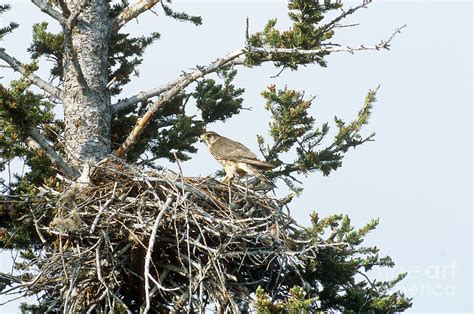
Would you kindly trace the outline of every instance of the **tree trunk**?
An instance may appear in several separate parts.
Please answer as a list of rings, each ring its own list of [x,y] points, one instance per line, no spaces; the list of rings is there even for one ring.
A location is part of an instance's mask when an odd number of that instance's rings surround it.
[[[65,137],[69,162],[76,166],[81,163],[77,158],[84,160],[95,161],[99,160],[111,151],[110,136],[111,113],[110,108],[110,94],[107,89],[108,75],[108,47],[112,23],[108,13],[108,5],[106,0],[91,0],[87,1],[65,0],[66,4],[69,10],[67,19],[68,21],[64,27],[65,40],[63,101],[64,105]]]

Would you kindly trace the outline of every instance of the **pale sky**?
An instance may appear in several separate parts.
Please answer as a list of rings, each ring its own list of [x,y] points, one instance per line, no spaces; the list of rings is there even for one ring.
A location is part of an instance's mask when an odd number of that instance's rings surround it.
[[[380,226],[367,238],[367,243],[381,248],[381,255],[390,255],[397,265],[394,270],[371,272],[380,279],[389,279],[399,272],[407,271],[409,276],[397,287],[414,299],[410,312],[472,312],[472,54],[472,3],[468,1],[378,1],[348,19],[346,23],[361,23],[356,27],[339,30],[335,40],[345,45],[374,44],[389,36],[395,28],[407,23],[407,28],[393,40],[391,51],[331,55],[328,59],[328,68],[310,66],[295,72],[285,71],[277,78],[270,78],[279,72],[269,65],[254,69],[241,69],[235,84],[246,89],[244,106],[253,108],[224,123],[217,123],[211,129],[241,142],[257,152],[256,134],[266,135],[269,121],[260,92],[270,84],[305,91],[308,96],[317,95],[311,112],[319,123],[332,122],[334,115],[347,119],[355,117],[368,90],[381,85],[371,120],[364,132],[377,132],[376,140],[348,153],[340,169],[328,177],[315,173],[304,179],[305,192],[291,204],[292,214],[302,224],[307,224],[309,212],[316,209],[321,217],[336,213],[349,214],[356,226],[361,226],[372,218],[380,217]],[[140,69],[141,75],[125,88],[122,97],[132,95],[141,90],[147,90],[175,78],[184,70],[206,64],[229,52],[242,47],[244,41],[245,17],[250,17],[250,32],[259,31],[269,18],[278,17],[281,27],[287,26],[286,1],[174,1],[175,6],[202,17],[204,25],[198,27],[147,13],[128,26],[133,35],[159,30],[163,38],[148,49]],[[31,41],[31,24],[49,19],[28,1],[0,1],[12,4],[13,9],[1,17],[1,26],[14,19],[21,27],[0,44],[22,61],[29,61],[26,49]],[[197,156],[183,165],[184,175],[208,175],[220,168],[200,143]],[[10,254],[1,254],[0,271],[9,271]],[[0,307],[0,313],[17,312],[17,302]],[[0,67],[3,84],[17,75]],[[48,73],[40,70],[44,78]]]

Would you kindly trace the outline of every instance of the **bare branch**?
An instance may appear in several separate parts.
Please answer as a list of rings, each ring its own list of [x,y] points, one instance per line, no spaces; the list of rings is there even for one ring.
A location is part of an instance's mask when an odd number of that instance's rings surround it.
[[[233,63],[233,61],[246,52],[244,48],[231,53],[220,59],[218,59],[206,67],[199,67],[194,71],[182,76],[177,80],[164,86],[163,89],[166,90],[154,104],[149,109],[142,118],[137,121],[137,124],[120,148],[117,149],[114,154],[120,157],[127,153],[130,148],[135,144],[145,127],[159,108],[174,97],[187,86],[198,79],[210,73],[214,72],[227,65]]]
[[[170,90],[177,86],[185,87],[196,80],[210,73],[212,73],[231,63],[234,64],[242,64],[246,59],[236,59],[246,53],[247,49],[240,49],[230,53],[220,59],[218,59],[206,67],[198,66],[196,70],[182,75],[177,79],[168,83],[148,91],[142,91],[136,95],[118,102],[112,106],[113,115],[114,114],[131,106],[140,102],[161,94],[166,91]]]
[[[183,76],[182,76],[177,79],[173,81],[163,85],[155,88],[148,91],[141,91],[136,95],[125,99],[118,102],[112,106],[112,110],[113,114],[115,114],[136,104],[142,101],[144,101],[152,97],[157,96],[176,85],[182,80]]]
[[[50,6],[46,1],[42,0],[31,0],[31,2],[37,6],[43,12],[55,19],[62,24],[64,23],[64,18],[62,14]]]
[[[139,0],[137,3],[130,5],[126,8],[114,19],[113,24],[113,28],[116,32],[127,23],[138,16],[142,13],[150,9],[157,4],[160,0]]]
[[[197,312],[212,304],[218,306],[220,312],[238,312],[238,307],[251,302],[251,293],[260,284],[268,283],[276,297],[287,293],[287,287],[300,283],[308,287],[307,293],[314,296],[318,291],[310,288],[302,273],[308,262],[317,261],[317,251],[324,248],[345,257],[368,249],[348,241],[350,231],[341,230],[340,224],[342,217],[329,225],[321,223],[321,235],[298,225],[290,215],[280,209],[291,200],[292,194],[280,200],[271,195],[236,185],[227,185],[209,178],[183,177],[176,179],[177,174],[166,171],[149,173],[122,160],[111,156],[93,167],[90,180],[95,183],[81,193],[81,201],[74,207],[85,223],[74,233],[57,233],[38,220],[39,229],[49,231],[48,241],[59,241],[59,249],[48,244],[44,248],[45,253],[31,260],[31,267],[23,272],[39,269],[36,277],[28,282],[23,281],[22,273],[16,276],[0,274],[0,278],[13,287],[5,291],[25,294],[46,293],[55,297],[53,305],[61,312],[108,312],[116,309],[115,304],[131,313],[127,306],[140,307],[140,312]],[[60,192],[52,188],[43,187],[41,195],[28,204],[40,213],[49,210]],[[122,191],[110,205],[102,211],[103,202],[110,197],[115,187]],[[332,230],[343,236],[335,242],[321,237]],[[87,232],[99,211],[103,216],[97,223],[94,235]],[[138,295],[134,288],[129,289],[132,275],[138,286],[147,288]],[[201,194],[185,192],[177,183],[187,184]],[[88,276],[79,276],[76,265],[84,265]],[[294,272],[294,276],[284,276],[283,270]],[[364,265],[360,264],[353,271],[363,270]],[[82,241],[73,241],[79,235]],[[374,259],[373,266],[380,262]]]
[[[77,74],[78,81],[80,85],[83,90],[87,90],[89,88],[87,82],[85,78],[80,64],[79,63],[77,52],[73,44],[72,38],[72,34],[74,29],[77,24],[79,15],[81,14],[86,4],[84,2],[74,14],[70,14],[66,21],[64,25],[64,39],[66,43],[66,47],[67,47],[71,54],[71,58],[72,64]]]
[[[38,236],[43,244],[44,245],[46,244],[46,240],[42,234],[40,230],[38,222],[40,221],[35,217],[34,209],[30,208],[30,212],[32,215],[33,220],[35,228],[36,231]]]
[[[164,204],[154,223],[151,235],[150,236],[148,249],[146,255],[144,270],[145,287],[146,301],[146,306],[143,312],[145,314],[147,314],[150,309],[151,303],[150,304],[149,286],[150,268],[151,258],[154,246],[155,241],[157,236],[157,232],[164,214],[167,210],[174,198],[169,197]]]
[[[39,148],[43,150],[51,161],[57,164],[58,166],[68,177],[73,178],[78,176],[78,172],[65,163],[65,162],[61,157],[48,142],[46,138],[42,135],[35,129],[31,128],[28,132],[30,138],[27,142],[28,146],[35,149]]]
[[[327,54],[338,52],[346,52],[353,53],[357,51],[380,50],[385,49],[389,49],[391,37],[390,40],[382,41],[378,45],[367,46],[361,45],[358,47],[338,47],[324,48],[312,50],[303,50],[295,48],[276,48],[254,47],[248,47],[249,52],[257,52],[269,54],[283,54],[306,55],[310,55],[314,56],[319,59],[324,59],[317,55],[322,53]]]
[[[376,50],[389,49],[390,43],[396,34],[400,32],[407,25],[403,25],[395,30],[395,31],[387,40],[381,41],[378,45],[353,47],[340,47],[336,45],[313,50],[305,50],[290,48],[274,48],[254,47],[250,46],[233,52],[222,58],[217,60],[207,67],[200,67],[192,72],[184,74],[177,79],[166,84],[157,87],[148,91],[143,91],[133,96],[120,101],[112,106],[112,112],[115,114],[140,102],[159,95],[171,89],[187,80],[191,77],[195,77],[195,80],[208,74],[214,72],[227,65],[231,60],[233,65],[244,65],[246,60],[244,54],[248,52],[256,52],[268,54],[264,62],[273,61],[275,53],[280,53],[307,55],[312,55],[316,56],[320,54],[327,54],[339,52],[346,52],[353,53],[357,51],[370,50]],[[229,55],[232,58],[229,61]]]
[[[110,89],[115,82],[117,78],[115,75],[107,84],[106,87],[108,89]]]
[[[269,54],[269,55],[277,53],[301,55],[312,55],[316,56],[319,54],[329,54],[339,52],[348,52],[352,54],[357,51],[381,50],[385,49],[389,50],[390,43],[396,35],[396,34],[401,32],[402,29],[406,27],[406,25],[403,25],[395,30],[388,39],[382,40],[379,44],[368,46],[361,45],[358,47],[342,47],[336,46],[311,50],[303,50],[295,48],[276,48],[254,47],[250,46],[247,48],[249,52],[257,52]],[[321,59],[321,57],[317,57]]]
[[[177,79],[147,92],[142,92],[132,97],[116,103],[112,108],[113,113],[115,113],[154,96],[160,95],[160,97],[149,109],[142,118],[138,120],[136,125],[121,147],[116,150],[114,154],[119,157],[125,155],[137,141],[146,126],[151,120],[153,116],[162,105],[169,101],[185,88],[198,79],[216,71],[230,64],[237,65],[245,64],[246,60],[245,54],[249,52],[257,52],[266,54],[263,61],[273,61],[276,54],[291,54],[310,55],[318,57],[321,54],[329,54],[339,52],[348,52],[352,54],[357,51],[389,49],[390,43],[396,34],[400,32],[406,25],[396,29],[394,33],[386,40],[382,40],[379,44],[371,46],[347,47],[325,47],[313,50],[305,50],[289,48],[275,48],[253,47],[249,46],[235,51],[217,60],[205,67],[197,67],[197,69],[189,73],[184,74]]]
[[[27,78],[34,84],[43,90],[55,97],[56,99],[61,100],[61,95],[62,91],[58,88],[52,85],[38,76],[32,73],[25,68],[20,61],[9,55],[5,52],[5,49],[0,47],[0,59],[4,60],[8,64],[16,71],[21,73]]]
[[[208,74],[216,71],[227,65],[233,60],[232,64],[239,64],[243,63],[244,59],[237,62],[236,58],[246,53],[247,49],[240,49],[230,53],[220,59],[218,59],[206,67],[198,66],[196,70],[182,75],[175,80],[163,85],[148,91],[142,91],[136,95],[118,102],[112,106],[112,112],[114,114],[131,106],[140,102],[161,94],[166,91],[170,90],[177,86],[180,86],[180,90],[196,80]]]
[[[327,23],[321,27],[319,31],[322,33],[332,29],[339,26],[338,22],[362,8],[366,8],[367,6],[371,1],[366,2],[365,0],[361,4],[355,7],[351,8],[350,8],[346,11],[345,12],[341,6],[342,13],[332,20]]]

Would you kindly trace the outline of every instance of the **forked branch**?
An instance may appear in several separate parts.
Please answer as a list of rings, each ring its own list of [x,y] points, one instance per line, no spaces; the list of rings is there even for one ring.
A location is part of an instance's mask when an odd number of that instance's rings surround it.
[[[190,84],[210,73],[215,72],[229,65],[241,65],[246,63],[246,53],[257,52],[265,54],[264,61],[274,61],[274,54],[296,54],[313,55],[328,54],[340,52],[346,52],[353,53],[357,51],[389,49],[390,43],[396,34],[400,32],[406,25],[396,29],[396,30],[387,40],[383,40],[378,44],[370,46],[349,47],[327,46],[312,50],[293,49],[283,48],[268,48],[248,46],[228,54],[222,58],[218,59],[207,66],[203,67],[198,66],[196,70],[182,75],[177,79],[164,85],[146,92],[142,92],[134,96],[116,103],[113,107],[113,112],[116,113],[137,103],[159,95],[159,98],[137,122],[134,128],[122,145],[116,150],[114,154],[120,157],[125,155],[133,146],[137,142],[145,127],[150,122],[154,115],[163,105],[169,101]]]
[[[76,9],[75,12],[71,12],[64,3],[65,8],[69,13],[68,17],[64,24],[64,38],[66,45],[67,49],[71,55],[70,57],[73,67],[76,72],[79,84],[83,90],[88,90],[89,88],[88,84],[86,80],[79,61],[77,52],[76,48],[73,43],[73,32],[78,22],[78,18],[81,13],[86,5],[86,3],[84,3]]]
[[[208,74],[216,71],[230,64],[234,63],[234,60],[239,63],[243,61],[237,58],[245,53],[247,49],[241,49],[227,55],[224,57],[215,61],[206,67],[199,67],[195,70],[187,74],[183,75],[180,79],[168,84],[169,87],[160,97],[148,110],[141,119],[138,120],[136,125],[123,144],[114,153],[115,155],[120,157],[125,155],[137,141],[146,126],[151,120],[153,116],[161,106],[174,98],[179,92],[198,79]]]

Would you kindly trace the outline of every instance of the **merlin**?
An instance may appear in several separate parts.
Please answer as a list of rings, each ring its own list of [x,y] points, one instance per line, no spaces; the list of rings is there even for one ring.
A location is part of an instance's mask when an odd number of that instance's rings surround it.
[[[203,133],[200,137],[201,139],[207,146],[211,154],[224,168],[226,175],[223,180],[226,182],[231,181],[237,173],[238,176],[253,175],[261,181],[274,186],[261,172],[275,167],[268,162],[259,160],[255,154],[242,144],[220,135],[212,131]]]

